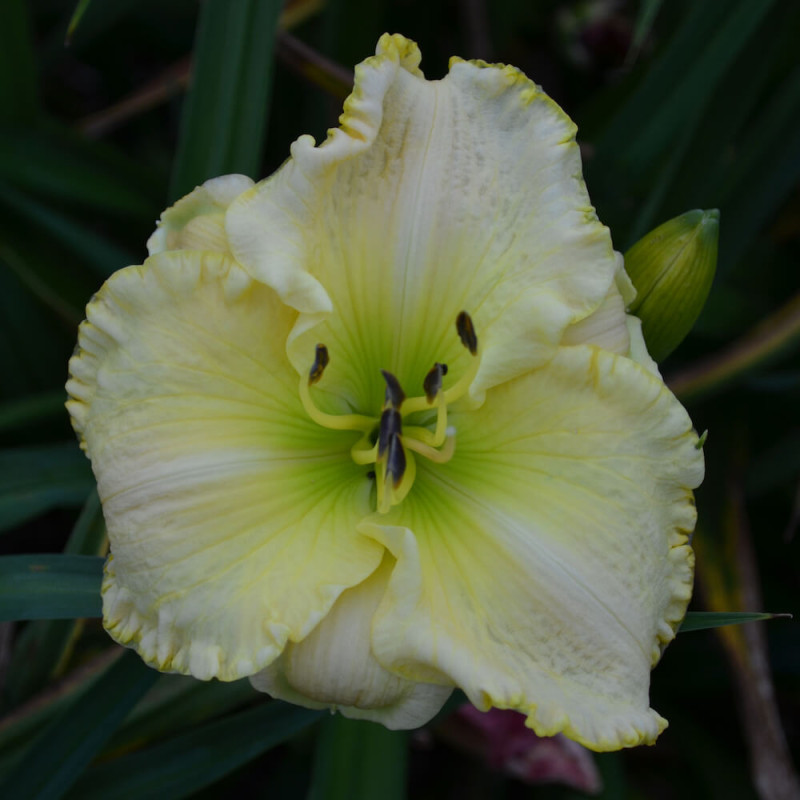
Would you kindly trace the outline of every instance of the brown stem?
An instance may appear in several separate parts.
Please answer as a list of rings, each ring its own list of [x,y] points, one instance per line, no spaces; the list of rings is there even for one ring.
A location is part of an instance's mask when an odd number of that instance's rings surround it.
[[[800,800],[800,781],[794,770],[785,734],[782,727],[767,655],[767,645],[764,625],[743,625],[738,631],[719,632],[729,657],[736,685],[744,731],[750,754],[751,770],[756,788],[762,800]],[[762,595],[745,503],[740,470],[736,465],[731,480],[731,499],[730,518],[742,608],[751,610],[762,608]]]
[[[683,400],[717,391],[726,384],[765,362],[787,348],[796,347],[800,336],[800,294],[798,294],[776,312],[732,344],[718,353],[706,358],[668,378],[667,383],[675,394]]]

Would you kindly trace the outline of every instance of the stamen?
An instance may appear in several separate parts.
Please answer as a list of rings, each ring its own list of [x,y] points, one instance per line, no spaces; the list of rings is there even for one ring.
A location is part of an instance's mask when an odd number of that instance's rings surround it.
[[[414,451],[423,456],[436,463],[445,463],[451,459],[455,451],[455,429],[449,428],[444,442],[444,446],[440,449],[431,446],[416,438],[404,437],[404,443],[408,450]]]
[[[416,471],[415,460],[412,453],[403,453],[403,474],[399,481],[395,480],[395,472],[385,460],[379,461],[377,465],[377,478],[376,482],[377,496],[377,509],[379,513],[384,514],[388,512],[392,506],[400,504],[408,494],[415,481]],[[399,436],[395,438],[398,446],[402,451],[403,446]]]
[[[386,451],[390,446],[393,439],[402,433],[402,417],[399,411],[392,408],[387,408],[382,413],[380,422],[378,444],[378,457],[383,456]]]
[[[386,383],[385,400],[385,406],[399,410],[406,396],[397,378],[391,373],[385,370],[380,370]]]
[[[478,341],[470,315],[466,311],[462,311],[457,315],[456,324],[457,331],[462,343],[470,352],[473,356],[477,354]]]
[[[329,362],[329,354],[327,348],[324,344],[317,344],[315,352],[315,359],[311,368],[308,379],[309,385],[313,384],[319,381],[323,373]]]
[[[461,341],[474,357],[466,371],[453,386],[441,392],[441,383],[438,377],[438,366],[442,367],[441,376],[447,375],[447,366],[437,362],[427,375],[423,383],[426,397],[412,397],[405,402],[405,411],[407,415],[428,409],[432,403],[431,392],[439,382],[439,389],[433,397],[438,401],[438,412],[436,431],[437,446],[444,442],[444,433],[447,423],[446,412],[443,407],[457,400],[467,392],[478,372],[480,364],[480,355],[478,351],[478,340],[472,319],[465,310],[457,315],[456,328]]]
[[[423,382],[423,387],[428,403],[432,404],[441,390],[443,378],[448,372],[448,368],[446,364],[436,362],[433,367],[426,376]]]
[[[390,440],[388,450],[388,454],[386,460],[386,476],[392,480],[393,487],[397,490],[405,473],[407,462],[404,448],[401,439],[399,435],[394,435]]]
[[[377,461],[378,455],[378,442],[372,443],[369,433],[366,433],[351,449],[351,456],[354,462],[359,465],[373,464]]]
[[[306,412],[313,421],[326,428],[337,430],[352,430],[366,432],[374,428],[375,419],[367,416],[355,414],[346,414],[338,415],[326,413],[317,408],[311,397],[309,387],[319,381],[329,361],[328,351],[325,345],[317,344],[315,354],[315,359],[307,379],[301,376],[299,384],[299,392],[301,401]]]

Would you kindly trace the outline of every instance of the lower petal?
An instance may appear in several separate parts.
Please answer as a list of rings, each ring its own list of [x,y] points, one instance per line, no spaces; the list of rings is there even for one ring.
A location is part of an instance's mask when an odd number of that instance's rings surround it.
[[[384,594],[395,560],[388,555],[379,569],[364,582],[344,592],[327,615],[308,637],[297,643],[289,644],[281,657],[263,671],[251,677],[251,682],[255,688],[280,699],[311,708],[329,708],[349,717],[380,722],[390,729],[406,729],[418,727],[429,721],[440,709],[452,691],[452,687],[406,680],[384,669],[372,654],[370,638],[372,618]]]
[[[691,490],[702,478],[702,459],[688,416],[662,383],[632,361],[585,345],[563,348],[548,366],[488,392],[485,405],[476,411],[451,415],[457,433],[456,455],[445,465],[421,463],[414,488],[404,503],[387,516],[362,523],[360,529],[387,547],[398,563],[375,621],[373,647],[382,664],[412,680],[453,680],[478,708],[514,708],[528,714],[528,724],[542,737],[562,732],[592,749],[606,750],[652,742],[667,723],[648,706],[649,673],[682,617],[691,594],[693,556],[687,540],[696,520]]]

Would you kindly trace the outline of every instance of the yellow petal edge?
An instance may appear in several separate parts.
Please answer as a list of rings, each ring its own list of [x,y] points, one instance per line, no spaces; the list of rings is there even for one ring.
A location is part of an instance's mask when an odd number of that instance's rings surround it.
[[[418,385],[434,361],[445,361],[457,373],[465,357],[453,334],[453,320],[465,308],[480,322],[484,358],[471,391],[476,400],[488,388],[545,362],[559,345],[565,329],[596,311],[613,285],[618,264],[608,229],[599,223],[584,184],[574,122],[538,87],[517,69],[454,59],[445,79],[428,82],[419,70],[420,54],[416,44],[398,35],[382,36],[375,55],[356,67],[356,82],[337,127],[319,147],[309,135],[292,144],[291,158],[276,174],[239,196],[227,211],[226,228],[233,253],[249,274],[273,287],[284,301],[301,312],[289,340],[289,358],[299,372],[305,369],[316,341],[325,341],[332,353],[327,385],[339,381],[350,405],[365,406],[381,400],[380,369],[390,369],[404,385]],[[377,378],[370,386],[352,385],[336,372],[343,363],[358,363],[360,372]]]
[[[363,522],[361,529],[388,548],[398,562],[374,621],[373,648],[380,663],[408,679],[457,684],[478,708],[513,708],[528,715],[528,724],[543,737],[561,732],[595,750],[609,750],[653,742],[667,724],[649,705],[650,672],[683,616],[691,595],[694,558],[687,540],[697,519],[692,493],[703,477],[703,456],[687,413],[660,380],[631,360],[588,345],[564,347],[548,365],[489,391],[481,409],[451,414],[459,442],[451,462],[431,467],[421,461],[413,491],[391,514]]]

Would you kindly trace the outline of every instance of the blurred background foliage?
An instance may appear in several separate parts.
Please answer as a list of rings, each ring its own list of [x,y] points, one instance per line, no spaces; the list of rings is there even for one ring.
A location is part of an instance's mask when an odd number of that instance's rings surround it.
[[[269,701],[242,681],[227,685],[156,674],[109,641],[97,620],[100,565],[107,543],[89,464],[79,450],[64,410],[66,367],[86,301],[112,271],[145,258],[144,244],[162,208],[206,178],[234,170],[262,178],[280,165],[297,135],[311,132],[319,141],[336,121],[356,63],[371,53],[381,32],[394,30],[420,42],[427,76],[442,77],[450,54],[516,64],[536,81],[577,121],[590,195],[622,252],[660,222],[694,207],[721,209],[719,269],[707,306],[690,336],[663,365],[664,374],[707,438],[707,479],[699,494],[697,610],[798,610],[800,495],[800,112],[799,4],[787,0],[583,0],[292,0],[95,0],[78,4],[82,15],[64,44],[76,0],[4,0],[0,5],[0,376],[0,617],[0,783],[6,798],[247,796],[336,798],[573,798],[585,796],[574,788],[525,784],[462,752],[436,723],[420,734],[397,734]],[[672,723],[655,747],[597,757],[605,798],[797,798],[799,791],[791,754],[800,751],[800,632],[793,622],[779,621],[682,634],[653,675],[652,704]]]

